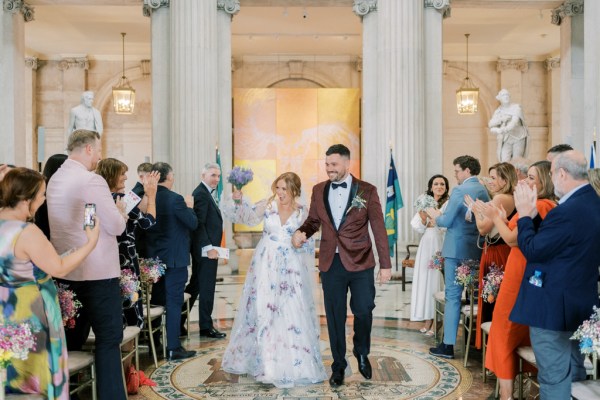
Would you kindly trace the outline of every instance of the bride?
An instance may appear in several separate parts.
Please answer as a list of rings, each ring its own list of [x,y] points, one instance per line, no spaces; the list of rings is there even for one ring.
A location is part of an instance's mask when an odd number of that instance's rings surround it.
[[[223,206],[223,214],[233,222],[254,225],[264,221],[263,235],[256,248],[247,275],[231,334],[231,339],[224,353],[222,366],[224,371],[236,374],[249,374],[258,381],[282,388],[321,382],[327,378],[320,353],[319,338],[320,330],[313,298],[314,242],[297,249],[292,246],[291,236],[307,217],[308,208],[297,203],[301,187],[300,177],[292,172],[287,172],[276,178],[271,187],[274,196],[252,205],[243,199],[241,191],[235,191],[232,196],[235,202]]]

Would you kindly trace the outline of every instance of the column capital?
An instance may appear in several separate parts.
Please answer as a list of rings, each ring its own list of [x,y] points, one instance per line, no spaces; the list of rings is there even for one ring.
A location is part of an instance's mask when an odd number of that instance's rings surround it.
[[[523,72],[528,72],[528,61],[524,59],[498,59],[497,64],[497,71],[503,71],[513,69]]]
[[[29,5],[22,0],[3,0],[3,7],[4,11],[13,13],[22,12],[23,16],[25,22],[29,22],[34,20],[34,9]]]
[[[239,0],[217,0],[217,10],[226,12],[226,13],[231,15],[232,17],[237,14],[240,10],[240,4]]]
[[[161,7],[169,7],[170,3],[170,0],[143,0],[143,15],[147,17],[150,17],[153,11],[158,9]]]
[[[353,12],[358,16],[362,18],[371,12],[377,11],[377,0],[354,0],[353,7]]]
[[[67,57],[69,58],[64,58],[59,61],[58,65],[58,69],[62,71],[67,70],[71,68],[78,67],[87,70],[89,69],[89,61],[87,57]]]
[[[550,58],[547,58],[545,61],[546,68],[549,72],[551,70],[560,68],[560,57],[554,57]]]
[[[26,66],[30,68],[35,71],[36,70],[38,69],[39,65],[39,61],[37,57],[25,57],[24,61]]]
[[[424,7],[427,8],[433,8],[442,13],[443,18],[447,18],[450,17],[451,7],[450,9],[450,4],[451,0],[424,0]]]
[[[551,23],[557,25],[561,25],[562,21],[565,17],[571,17],[576,15],[580,15],[584,13],[584,0],[567,0],[560,6],[552,10],[551,19]]]

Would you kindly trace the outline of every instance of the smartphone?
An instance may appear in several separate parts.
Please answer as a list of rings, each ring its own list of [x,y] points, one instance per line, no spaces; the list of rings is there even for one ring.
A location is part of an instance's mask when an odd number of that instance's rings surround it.
[[[87,203],[85,204],[84,215],[84,223],[83,227],[84,229],[88,226],[92,227],[92,229],[95,225],[95,222],[94,217],[96,214],[96,205],[93,203]]]

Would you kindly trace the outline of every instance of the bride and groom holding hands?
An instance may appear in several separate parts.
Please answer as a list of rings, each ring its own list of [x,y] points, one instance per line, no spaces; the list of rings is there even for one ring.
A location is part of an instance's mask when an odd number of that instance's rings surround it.
[[[357,358],[359,371],[367,380],[372,378],[372,369],[368,357],[371,341],[372,312],[375,306],[375,282],[374,269],[376,264],[368,227],[371,226],[379,256],[380,268],[378,278],[380,284],[388,282],[391,277],[391,263],[381,204],[375,186],[355,178],[349,173],[350,150],[342,144],[335,144],[326,151],[326,170],[329,180],[319,183],[313,188],[310,209],[298,203],[301,187],[300,179],[293,171],[282,174],[272,184],[273,197],[253,205],[246,202],[239,190],[233,193],[234,202],[223,206],[224,215],[235,222],[253,225],[264,222],[263,236],[256,248],[247,275],[231,335],[231,339],[223,357],[223,370],[231,373],[252,375],[257,381],[273,384],[278,387],[290,387],[321,382],[327,379],[319,345],[320,328],[313,298],[314,241],[310,238],[321,228],[319,264],[330,345],[333,360],[329,382],[332,387],[343,385],[346,366],[346,339],[347,291],[351,293],[350,305],[354,318],[353,354]]]

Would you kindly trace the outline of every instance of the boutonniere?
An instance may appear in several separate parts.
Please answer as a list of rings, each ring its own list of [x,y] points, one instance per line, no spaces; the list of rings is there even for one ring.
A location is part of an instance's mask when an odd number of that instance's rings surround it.
[[[351,204],[346,213],[347,214],[354,208],[358,209],[358,210],[367,208],[366,207],[366,201],[362,196],[363,192],[361,191],[355,195],[351,202]]]

